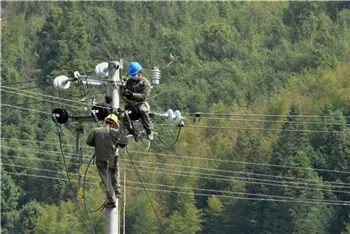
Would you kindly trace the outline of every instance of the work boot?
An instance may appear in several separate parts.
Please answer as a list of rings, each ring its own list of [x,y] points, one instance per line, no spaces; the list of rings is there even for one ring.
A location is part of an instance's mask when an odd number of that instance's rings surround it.
[[[153,141],[154,137],[153,136],[153,131],[151,131],[147,133],[147,137],[149,141]]]
[[[135,142],[138,142],[140,138],[140,133],[139,132],[135,132],[134,134],[134,138]]]
[[[114,201],[110,201],[106,203],[105,206],[107,208],[115,208],[116,206],[116,202]]]

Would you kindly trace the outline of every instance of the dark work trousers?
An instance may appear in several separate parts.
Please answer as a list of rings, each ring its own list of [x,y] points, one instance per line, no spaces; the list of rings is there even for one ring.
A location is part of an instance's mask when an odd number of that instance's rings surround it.
[[[119,186],[118,181],[117,179],[119,175],[117,174],[119,173],[117,165],[117,157],[115,157],[115,159],[110,162],[96,160],[96,165],[100,175],[101,179],[102,179],[105,186],[106,192],[107,202],[115,202],[116,200],[117,193]]]
[[[150,109],[149,104],[146,102],[140,102],[142,103],[138,103],[134,105],[139,108],[140,112],[140,117],[141,121],[146,132],[148,135],[152,130],[152,123],[149,115]],[[125,124],[129,131],[130,131],[129,126],[129,120],[125,119]],[[126,109],[130,107],[131,106],[126,106]],[[132,135],[133,134],[135,133],[131,131]]]

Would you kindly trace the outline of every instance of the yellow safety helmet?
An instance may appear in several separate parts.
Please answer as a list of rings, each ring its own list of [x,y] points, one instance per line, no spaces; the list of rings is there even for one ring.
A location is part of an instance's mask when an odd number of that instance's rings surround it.
[[[106,123],[111,124],[116,124],[117,126],[118,122],[118,117],[114,114],[109,114],[104,120]]]

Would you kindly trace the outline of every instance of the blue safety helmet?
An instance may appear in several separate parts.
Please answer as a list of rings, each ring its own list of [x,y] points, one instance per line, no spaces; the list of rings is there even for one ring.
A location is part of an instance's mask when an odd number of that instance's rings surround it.
[[[142,69],[141,65],[137,62],[131,62],[129,66],[129,75],[131,75],[131,76],[135,75],[141,71]]]

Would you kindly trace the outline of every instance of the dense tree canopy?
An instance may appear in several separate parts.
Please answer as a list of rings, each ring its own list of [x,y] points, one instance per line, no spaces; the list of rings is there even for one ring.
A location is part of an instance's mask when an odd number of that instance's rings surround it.
[[[150,78],[152,68],[157,66],[162,70],[161,84],[153,87],[149,101],[153,112],[163,112],[170,108],[180,110],[186,118],[186,125],[182,128],[176,144],[168,147],[156,137],[147,153],[142,144],[131,141],[127,152],[123,151],[120,157],[120,180],[124,182],[124,166],[126,173],[126,223],[124,229],[130,233],[350,233],[350,189],[350,4],[346,2],[203,2],[183,1],[125,2],[121,1],[99,2],[21,2],[3,1],[1,21],[1,214],[1,233],[90,233],[92,228],[98,233],[104,233],[104,212],[90,213],[90,223],[81,198],[83,172],[88,169],[83,198],[90,211],[98,208],[104,201],[104,192],[95,165],[86,166],[94,151],[85,145],[84,140],[96,123],[83,123],[84,131],[77,142],[79,124],[72,121],[59,126],[51,120],[51,111],[57,107],[64,107],[73,116],[86,115],[84,107],[89,107],[92,101],[104,103],[105,88],[74,85],[68,90],[58,91],[52,87],[52,80],[59,75],[73,76],[73,72],[94,76],[94,66],[101,62],[124,59],[124,67],[120,75],[126,76],[128,62],[139,61],[144,68],[145,77]],[[170,143],[176,138],[179,129],[159,118],[154,118],[154,129],[164,141]]]

